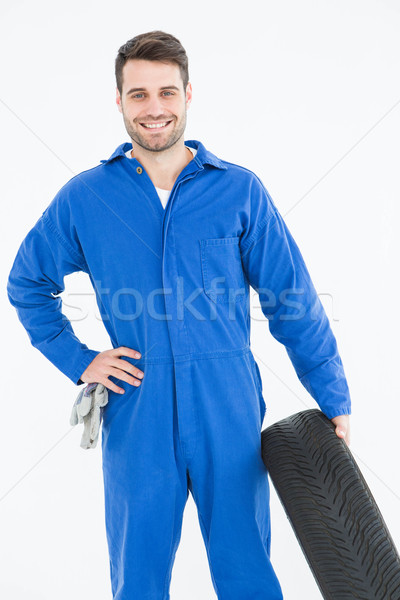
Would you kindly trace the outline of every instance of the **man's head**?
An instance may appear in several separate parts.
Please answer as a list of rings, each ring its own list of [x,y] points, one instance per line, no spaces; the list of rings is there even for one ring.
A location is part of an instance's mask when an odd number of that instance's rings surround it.
[[[126,129],[131,139],[144,149],[154,152],[166,150],[182,139],[186,124],[186,113],[191,101],[192,91],[188,71],[188,59],[185,51],[177,38],[162,31],[152,31],[135,37],[120,47],[115,63],[115,71],[117,87],[116,103],[123,116]]]

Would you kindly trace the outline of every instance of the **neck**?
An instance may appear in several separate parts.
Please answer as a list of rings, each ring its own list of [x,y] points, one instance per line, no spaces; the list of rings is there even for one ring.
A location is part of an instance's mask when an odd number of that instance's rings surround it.
[[[149,151],[141,147],[132,139],[132,150],[131,155],[137,159],[144,168],[155,186],[164,189],[172,189],[175,181],[179,174],[193,158],[191,151],[184,145],[183,137],[172,146],[166,150],[158,152]]]

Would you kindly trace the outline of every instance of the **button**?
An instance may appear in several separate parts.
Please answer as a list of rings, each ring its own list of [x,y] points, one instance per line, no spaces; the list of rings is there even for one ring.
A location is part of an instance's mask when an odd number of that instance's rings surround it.
[[[136,170],[138,174],[141,174],[143,170],[142,167],[138,166]]]

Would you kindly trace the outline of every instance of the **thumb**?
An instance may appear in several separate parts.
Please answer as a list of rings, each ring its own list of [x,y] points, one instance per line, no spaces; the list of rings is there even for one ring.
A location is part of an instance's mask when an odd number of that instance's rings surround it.
[[[349,448],[350,444],[350,436],[348,428],[346,427],[343,424],[341,425],[336,426],[335,431],[336,435],[340,438],[344,440],[344,441]]]
[[[338,436],[339,437],[344,438],[346,434],[346,428],[342,425],[338,425],[335,430],[335,431]]]

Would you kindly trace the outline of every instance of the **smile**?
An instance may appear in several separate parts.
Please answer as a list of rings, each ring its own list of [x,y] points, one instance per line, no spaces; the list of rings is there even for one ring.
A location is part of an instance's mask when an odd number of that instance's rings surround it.
[[[166,121],[168,122],[152,123],[141,123],[142,126],[147,129],[157,129],[157,130],[166,128],[172,121]]]

